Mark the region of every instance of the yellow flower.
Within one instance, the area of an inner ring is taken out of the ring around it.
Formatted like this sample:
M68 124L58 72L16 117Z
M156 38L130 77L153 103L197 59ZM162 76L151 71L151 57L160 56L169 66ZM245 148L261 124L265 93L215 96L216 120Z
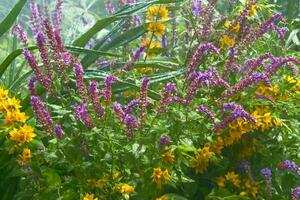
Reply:
M141 68L136 68L136 71L139 73L145 74L150 73L153 71L153 68L149 67L143 67Z
M159 22L153 22L149 23L148 27L148 31L152 33L156 36L161 36L165 34L165 30L166 26L163 23Z
M120 178L120 172L115 172L114 174L113 172L112 179L114 180L118 178L119 176Z
M293 78L295 77L290 76L286 76L286 74L283 78L285 81L292 84L292 83L296 83L297 81Z
M34 129L30 126L25 124L25 125L21 127L18 129L15 128L9 132L10 138L10 140L15 141L21 144L22 144L26 142L30 142L36 136L34 132Z
M94 198L94 194L86 194L83 199L84 200L98 200L98 198Z
M171 179L171 177L167 169L163 171L162 172L161 168L154 168L153 171L153 180L159 187L163 184Z
M134 187L128 184L124 183L120 186L120 193L125 194L129 194L134 192Z
M24 148L21 156L18 160L18 162L20 165L24 165L28 163L29 162L30 162L32 155L31 157L31 153L30 149L26 148Z
M236 44L234 43L236 43L234 39L230 38L228 35L224 35L221 41L221 48L224 49L228 47L230 47L234 45Z
M4 124L9 126L21 122L21 123L25 123L28 118L29 118L25 113L18 111L20 110L15 110L13 111L7 111L7 114L6 112L5 117Z
M225 183L226 179L222 176L220 177L218 177L216 181L218 186L223 188L224 186L225 188Z
M234 172L228 172L225 176L226 180L231 182L234 186L239 187L240 187L240 182L241 182L239 178L239 175Z
M2 101L8 98L8 90L6 90L2 87L0 85L0 101Z
M163 162L168 163L169 163L173 164L175 161L175 155L170 151L165 152L162 156L162 158Z
M197 173L204 173L206 171L211 158L212 158L213 155L214 157L214 153L209 150L211 149L207 146L206 145L203 149L199 148L195 153L195 157L192 159L191 163L192 169L193 167L196 172Z
M6 107L4 108L8 111L9 110L19 110L17 109L21 108L20 102L21 103L19 99L17 99L14 97L12 98L8 98L6 102Z
M274 118L273 120L273 124L275 125L275 127L279 128L278 127L282 126L282 122L281 119L278 118Z
M240 30L240 23L237 23L234 27L230 27L232 26L232 22L230 21L226 21L224 25L225 28L227 29L231 28L231 31L235 33L238 33Z
M218 136L217 139L216 143L211 145L211 149L213 153L214 152L216 154L220 154L223 148L224 148L224 144L223 140L221 136Z
M255 5L251 5L249 16L252 17L256 15L256 6Z
M158 18L159 17L164 20L168 19L169 18L169 14L168 10L164 7L162 6L158 6L154 5L154 6L149 7L147 13L147 19L150 20L157 20Z
M168 195L166 194L158 198L155 199L157 200L169 200Z
M109 180L109 175L105 173L105 174L102 175L102 178L99 179L96 184L96 187L102 189L106 187Z
M242 191L242 193L241 191L239 195L242 196L246 196L248 194L244 191Z

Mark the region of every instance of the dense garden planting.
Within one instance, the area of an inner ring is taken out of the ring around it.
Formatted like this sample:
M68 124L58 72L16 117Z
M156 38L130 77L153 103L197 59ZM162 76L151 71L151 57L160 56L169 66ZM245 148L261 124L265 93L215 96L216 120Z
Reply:
M35 1L20 0L0 26L14 35L17 49L0 62L0 73L2 80L0 95L1 130L0 135L0 199L75 200L116 200L120 199L147 200L231 200L255 199L294 200L300 199L300 78L299 74L300 60L298 33L274 5L262 0L231 1L203 0L163 0L143 1L131 0L115 2L105 0L105 17L92 22L82 14L80 24L87 29L72 41L64 37L62 24L69 7L61 0L57 0L55 8L43 6ZM27 23L18 23L15 18L24 6L30 9Z

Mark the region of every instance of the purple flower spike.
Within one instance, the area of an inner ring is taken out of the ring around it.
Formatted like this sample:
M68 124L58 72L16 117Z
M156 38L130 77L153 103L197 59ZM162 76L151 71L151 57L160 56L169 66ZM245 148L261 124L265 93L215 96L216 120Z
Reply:
M83 75L84 73L82 65L80 63L76 63L74 66L74 72L76 76L76 83L77 91L83 99L87 101L88 98L86 85L85 84Z
M27 46L28 44L28 39L25 33L20 25L21 24L18 24L14 26L12 30L12 33L18 36L20 40L23 44L23 45Z
M47 108L44 103L39 96L37 96L33 95L32 97L31 95L31 105L37 119L41 124L44 129L50 133L52 133L52 131L53 121Z
M114 110L116 115L122 119L124 118L126 114L123 109L121 104L120 104L116 102L114 103L113 104L113 110Z
M167 84L164 88L163 92L161 96L161 98L158 104L157 112L159 113L166 112L167 108L167 107L172 101L172 96L173 98L172 94L176 94L177 93L177 89L175 84L173 83L167 83Z
M160 137L159 144L159 148L162 149L166 146L169 145L173 143L167 135L163 135Z
M59 34L61 28L62 18L62 12L63 0L58 0L57 3L54 17L53 21L55 26L55 32L56 30Z
M97 92L97 87L100 85L95 81L91 81L89 91L89 95L93 105L93 107L97 116L100 118L102 118L104 114L104 109L101 105L99 99L99 92Z
M209 117L214 123L216 119L212 112L206 107L203 105L198 105L197 109L198 111L203 113L207 115L207 117Z
M138 47L135 52L130 62L126 63L123 67L122 69L124 70L128 70L131 69L138 60L140 57L142 53L145 49L146 47L144 46L140 46L142 47Z
M63 137L65 133L64 132L61 126L62 125L56 125L54 129L54 132L57 137Z
M262 170L261 168L261 173L264 178L265 181L267 186L266 189L266 191L270 199L272 196L272 173L270 169L268 168L263 168Z
M297 188L292 189L292 200L299 200L300 198L300 187L295 187Z
M202 57L208 50L212 50L213 52L217 54L219 53L219 49L216 47L211 43L206 43L208 44L200 44L198 48L195 52L189 65L187 68L185 73L186 77L189 77L196 69Z
M112 4L111 0L105 0L105 7L109 15L113 15L115 13L115 9L113 5Z
M249 76L240 81L239 83L235 85L223 92L223 93L221 96L220 100L225 100L231 97L240 92L244 89L253 85L261 81L266 83L266 85L270 87L271 85L271 83L269 79L264 73L259 73L255 72L251 75Z
M148 87L150 79L146 77L142 79L141 84L139 95L140 107L140 123L141 127L143 127L145 120L145 119L147 112L147 101L148 91Z
M87 105L85 103L81 103L79 104L75 104L72 106L75 112L76 116L76 118L78 121L82 121L85 125L89 127L93 127L94 125L94 124L89 115Z
M282 170L287 169L291 170L292 171L300 176L300 169L298 165L294 162L289 160L285 160L285 161L279 164L278 169Z
M134 108L135 107L139 105L140 104L140 100L138 99L132 99L134 100L130 101L130 103L126 106L125 111L126 114L130 113Z
M110 76L108 76L104 79L104 83L105 87L101 92L101 94L103 94L105 99L107 102L111 102L112 98L112 83L115 83L120 81L117 77L109 75Z
M195 16L200 16L202 11L200 10L202 9L201 6L201 1L199 0L192 0L191 4L192 2L192 14Z
M35 84L37 80L38 79L34 76L32 77L28 80L28 88L30 92L30 93L32 96L36 96L37 95L35 89Z
M227 126L230 123L238 119L238 118L242 118L243 120L247 120L253 123L255 123L258 121L249 114L239 105L233 102L229 102L231 103L227 103L223 104L223 108L222 112L227 111L231 111L231 115L225 117L220 123L216 124L212 130L214 131L218 131L223 128Z
M123 120L123 121L126 126L127 131L127 135L129 138L133 138L134 137L134 133L137 128L139 127L136 117L132 116L134 115L127 114L126 115Z

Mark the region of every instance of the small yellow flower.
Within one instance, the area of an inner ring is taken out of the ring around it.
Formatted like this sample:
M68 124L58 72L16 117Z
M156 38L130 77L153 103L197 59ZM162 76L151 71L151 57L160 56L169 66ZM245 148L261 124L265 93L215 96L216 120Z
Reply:
M221 41L221 48L224 49L235 45L235 43L236 43L234 39L230 38L228 35L224 35Z
M98 198L94 198L94 194L86 194L83 198L83 200L98 200Z
M282 122L281 119L277 118L274 118L273 120L273 124L274 124L276 128L277 126L277 128L282 126Z
M242 196L246 196L248 194L244 191L242 191L242 193L241 191L239 195Z
M0 85L0 101L2 101L8 98L8 90L6 90L2 87Z
M30 162L32 155L31 157L31 153L30 149L26 148L24 148L22 154L18 160L18 162L20 165L24 165L28 163L29 162Z
M159 22L153 22L149 23L148 27L148 31L152 33L156 36L161 36L165 34L165 31L166 27L163 23Z
M147 13L147 19L150 20L158 20L156 19L160 18L164 20L168 19L169 17L169 12L166 8L162 6L158 6L154 5L154 6L149 7Z
M134 187L128 184L124 183L120 186L120 193L125 194L129 194L134 192Z
M218 186L223 188L224 186L225 188L225 184L226 180L223 176L219 177L218 177L216 181Z
M19 123L25 123L29 117L24 113L19 111L20 110L15 110L11 111L7 111L6 115L5 113L5 117L4 124L8 126L9 126Z
M10 138L10 140L17 142L20 144L24 144L23 143L32 141L33 139L36 135L35 135L33 127L30 126L25 124L25 125L21 127L18 129L15 128L9 132Z
M169 200L168 195L166 194L158 198L155 199L157 200Z
M161 168L154 168L153 171L153 181L160 187L162 187L160 186L171 179L171 177L167 169L163 171L162 172Z
M140 68L136 68L136 70L138 73L145 74L151 73L153 70L153 68L151 67L142 67Z
M210 160L214 155L214 153L209 150L211 149L207 146L203 147L205 148L200 148L196 151L195 152L195 156L192 160L191 163L192 169L193 167L196 172L196 173L200 173L200 174L205 172L206 171L209 164Z
M173 164L175 161L175 155L170 151L165 152L162 156L162 158L163 162Z
M256 6L255 5L251 5L249 16L252 17L256 15Z
M226 180L231 182L232 184L238 188L240 187L240 184L241 182L239 178L239 175L234 172L228 172L225 176Z

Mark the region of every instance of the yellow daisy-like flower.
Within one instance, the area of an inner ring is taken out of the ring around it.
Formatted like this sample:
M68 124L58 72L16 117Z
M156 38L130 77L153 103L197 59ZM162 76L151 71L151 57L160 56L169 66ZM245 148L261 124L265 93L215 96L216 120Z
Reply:
M256 10L256 6L254 5L252 5L250 9L249 17L250 16L251 17L255 16L257 11Z
M225 184L226 180L222 175L220 178L219 176L216 180L218 186L223 188L224 186L225 188Z
M224 49L232 46L235 45L236 41L228 36L229 35L224 35L221 41L221 48Z
M228 172L225 176L226 180L229 181L235 186L239 188L240 186L241 180L240 182L239 175L234 172Z
M210 147L208 146L203 147L205 148L200 148L195 152L195 156L192 160L191 163L192 169L193 167L195 171L200 174L205 172L206 171L209 164L210 160L214 155L214 153L210 151Z
M24 148L21 156L18 160L18 162L20 165L24 165L30 162L32 157L31 154L31 153L30 149L26 148Z
M10 134L10 140L17 142L21 144L26 143L24 142L29 142L37 135L35 135L33 127L30 126L25 124L25 125L18 129L14 128L14 129L10 131L9 136Z
M162 187L160 186L171 179L171 177L167 169L163 171L162 172L161 168L154 168L153 171L153 181L160 187Z
M143 74L147 74L153 72L153 68L149 67L143 67L141 68L136 68L136 71L139 73Z
M120 193L125 194L129 194L134 192L134 187L128 184L124 183L122 185L121 183L120 189Z
M240 23L238 23L233 27L232 28L231 26L232 22L230 21L226 21L224 25L225 28L228 29L231 27L231 29L232 32L237 33L240 31Z
M167 196L166 194L158 198L155 199L157 200L169 200L168 195Z
M161 36L165 34L165 30L166 28L165 24L164 24L160 22L151 22L150 24L149 22L148 28L147 28L149 32L153 33L156 36Z
M175 155L170 151L165 152L162 156L162 158L161 158L164 163L169 163L173 164L175 161Z
M148 20L155 20L159 18L163 19L164 20L168 19L169 17L169 11L165 8L167 7L159 6L154 5L154 6L149 7L147 12L147 16L146 16Z
M24 113L19 111L20 110L15 110L13 111L7 111L7 114L6 112L5 117L4 124L8 126L16 124L22 122L20 123L25 123L29 117Z
M98 198L94 198L94 194L86 194L83 198L83 200L98 200Z
M6 111L13 110L17 110L21 108L20 102L21 103L19 99L16 99L14 96L13 98L9 98L7 99L5 107Z
M8 98L8 90L7 90L0 86L0 101L2 101Z

